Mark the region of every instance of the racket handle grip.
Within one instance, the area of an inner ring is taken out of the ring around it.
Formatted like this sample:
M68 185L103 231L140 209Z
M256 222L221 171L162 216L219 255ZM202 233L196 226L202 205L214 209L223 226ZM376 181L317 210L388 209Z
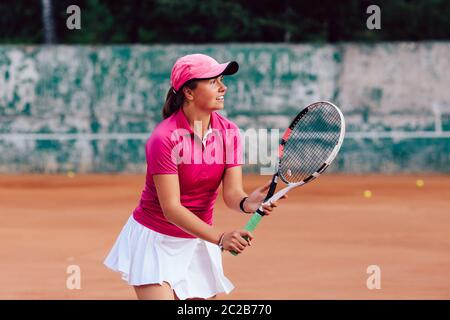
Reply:
M262 219L262 215L261 215L257 212L255 213L254 213L245 226L244 229L248 231L253 231L261 220ZM230 251L231 254L235 256L239 254L238 253L234 251ZM243 237L243 238L248 241L248 237L246 236Z

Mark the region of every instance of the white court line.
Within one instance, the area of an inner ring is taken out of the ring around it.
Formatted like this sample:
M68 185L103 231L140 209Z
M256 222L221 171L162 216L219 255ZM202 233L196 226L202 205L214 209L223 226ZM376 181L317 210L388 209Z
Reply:
M152 132L146 133L94 133L72 134L60 133L24 134L15 133L0 134L0 140L145 140L149 138ZM450 138L450 131L443 131L439 132L433 131L391 131L389 132L348 132L344 135L346 139L378 139L382 138L403 139L430 138Z

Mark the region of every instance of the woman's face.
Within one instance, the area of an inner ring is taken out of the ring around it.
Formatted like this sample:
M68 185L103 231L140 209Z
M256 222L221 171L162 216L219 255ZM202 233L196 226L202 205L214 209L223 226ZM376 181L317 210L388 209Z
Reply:
M215 78L206 80L202 80L198 81L197 87L193 90L192 95L192 100L196 107L206 111L211 111L220 110L224 108L224 98L227 88L223 81L223 75Z

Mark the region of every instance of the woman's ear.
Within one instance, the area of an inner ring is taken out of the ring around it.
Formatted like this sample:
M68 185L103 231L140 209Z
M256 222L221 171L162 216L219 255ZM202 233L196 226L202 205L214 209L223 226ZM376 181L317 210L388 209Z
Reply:
M194 98L194 94L193 90L189 89L191 88L185 87L183 89L183 93L186 100L192 101Z

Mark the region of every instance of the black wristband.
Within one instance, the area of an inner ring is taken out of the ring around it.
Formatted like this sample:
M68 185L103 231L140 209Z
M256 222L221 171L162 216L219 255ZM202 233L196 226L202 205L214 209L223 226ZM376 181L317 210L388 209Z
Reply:
M249 214L247 213L252 213L250 212L245 211L244 207L243 206L243 205L245 201L248 197L244 197L240 202L240 210L243 212Z

